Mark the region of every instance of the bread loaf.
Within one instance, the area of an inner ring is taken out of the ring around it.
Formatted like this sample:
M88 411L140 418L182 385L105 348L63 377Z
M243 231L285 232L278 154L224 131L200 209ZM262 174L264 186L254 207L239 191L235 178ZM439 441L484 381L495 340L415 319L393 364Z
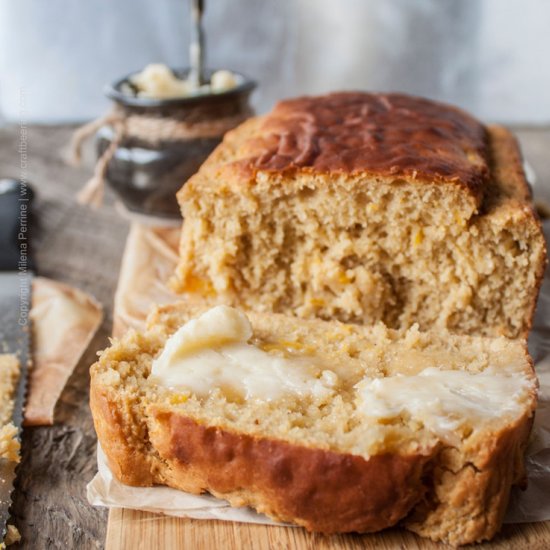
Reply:
M278 314L249 313L248 319L240 312L222 305L204 312L204 307L180 303L156 310L145 333L129 332L104 352L91 370L91 404L97 435L115 476L124 483L137 486L162 484L194 493L208 492L237 506L249 505L275 519L295 523L320 533L373 532L398 524L434 540L460 545L492 537L501 525L512 485L524 481L523 457L536 403L536 380L524 341L418 332L417 326L401 333L379 325L368 327L317 320L303 320Z
M181 241L181 256L173 286L178 292L200 294L212 303L227 303L247 309L364 324L382 321L391 328L407 328L417 323L423 330L434 328L475 335L527 336L546 259L544 241L523 172L520 152L513 136L503 126L486 127L459 109L424 99L397 94L380 95L354 92L282 101L270 114L249 120L231 132L178 194L184 219Z

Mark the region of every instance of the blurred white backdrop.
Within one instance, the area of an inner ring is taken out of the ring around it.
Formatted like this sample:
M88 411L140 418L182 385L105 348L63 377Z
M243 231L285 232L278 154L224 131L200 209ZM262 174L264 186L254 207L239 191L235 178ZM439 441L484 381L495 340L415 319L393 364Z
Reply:
M253 101L259 112L269 109L278 98L342 89L401 90L459 104L485 120L533 124L550 123L550 0L206 0L207 57L209 67L237 69L257 79L260 84ZM49 123L79 121L94 117L105 111L109 103L102 97L103 84L154 61L180 67L188 63L189 0L48 0L0 0L0 117L5 122L19 121L23 89L27 121Z

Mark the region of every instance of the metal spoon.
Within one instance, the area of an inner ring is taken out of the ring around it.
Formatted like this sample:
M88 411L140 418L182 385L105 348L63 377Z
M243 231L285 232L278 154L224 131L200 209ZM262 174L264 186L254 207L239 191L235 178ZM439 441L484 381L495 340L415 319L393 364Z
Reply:
M204 0L192 0L191 12L192 18L191 37L189 53L190 61L190 70L188 78L193 88L197 89L205 82L204 77L204 30L202 24L202 17L204 10Z

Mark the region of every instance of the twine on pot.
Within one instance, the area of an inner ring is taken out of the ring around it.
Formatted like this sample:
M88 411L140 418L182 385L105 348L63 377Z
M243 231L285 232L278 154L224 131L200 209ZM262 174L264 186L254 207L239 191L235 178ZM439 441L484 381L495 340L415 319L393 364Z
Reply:
M130 115L125 114L123 110L116 107L108 113L86 124L74 132L70 145L70 163L76 166L80 165L81 159L81 151L83 143L103 126L111 126L114 133L110 143L96 163L93 175L77 195L77 201L95 208L99 207L103 201L105 178L108 166L124 138L129 137L135 138L154 145L164 142L203 138L213 138L220 137L252 115L252 111L248 109L235 115L209 120L193 121L134 114Z
M113 127L114 131L113 139L96 163L92 177L87 181L85 185L77 194L77 202L96 208L102 204L104 192L104 183L107 167L121 141L124 131L124 116L119 112L114 110L84 125L73 134L70 145L71 155L70 159L72 164L76 166L80 165L81 159L81 151L83 143L91 136L95 134L102 126L109 125Z

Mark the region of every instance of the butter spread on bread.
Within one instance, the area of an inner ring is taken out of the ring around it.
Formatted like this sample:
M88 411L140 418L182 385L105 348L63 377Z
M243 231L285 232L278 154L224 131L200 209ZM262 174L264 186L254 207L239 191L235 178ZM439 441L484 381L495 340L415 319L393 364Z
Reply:
M91 406L98 437L114 475L124 483L139 486L162 484L193 493L208 492L237 506L247 505L275 519L298 524L310 530L327 533L376 531L399 524L433 540L464 544L493 537L501 524L512 486L524 481L523 456L535 411L537 382L524 340L454 335L446 332L396 331L379 324L370 327L266 313L246 312L246 316L224 307L209 311L206 305L187 301L160 308L149 318L149 327L143 334L132 331L106 349L91 370ZM190 333L202 344L190 347ZM247 317L253 333L247 331Z

